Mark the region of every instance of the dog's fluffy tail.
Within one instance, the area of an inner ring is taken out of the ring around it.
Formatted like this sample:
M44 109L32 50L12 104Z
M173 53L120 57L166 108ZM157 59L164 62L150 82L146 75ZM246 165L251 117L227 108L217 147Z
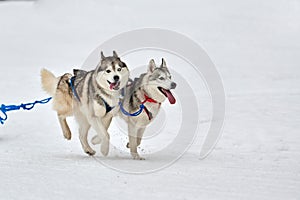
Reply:
M49 71L45 69L42 69L40 75L41 73L41 78L42 86L43 90L44 90L49 94L52 96L55 94L58 82L58 78L57 77L56 78L54 74Z

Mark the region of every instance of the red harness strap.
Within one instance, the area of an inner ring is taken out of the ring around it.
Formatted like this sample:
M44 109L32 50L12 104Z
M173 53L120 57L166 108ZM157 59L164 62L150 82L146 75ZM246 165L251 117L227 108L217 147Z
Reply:
M158 103L157 101L151 98L145 94L144 95L145 99L142 103L141 101L141 104L145 104L147 102L154 103ZM153 118L152 114L144 105L144 109L148 117L149 121ZM160 107L161 103L159 103L159 105Z
M141 103L143 104L147 102L153 103L157 103L158 102L153 99L149 97L145 94L144 95L145 100L142 102Z

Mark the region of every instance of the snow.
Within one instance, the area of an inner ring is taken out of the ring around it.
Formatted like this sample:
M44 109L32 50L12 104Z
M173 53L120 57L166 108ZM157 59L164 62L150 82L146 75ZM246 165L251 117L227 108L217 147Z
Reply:
M204 133L208 130L211 110L205 89L200 97L203 110L199 132L191 147L181 158L167 167L152 173L137 174L125 173L112 169L102 164L111 163L121 167L159 165L172 156L170 151L150 157L146 155L163 147L168 141L168 136L173 139L174 135L162 135L160 140L144 142L141 149L148 159L142 162L131 160L129 155L113 147L108 157L104 158L99 154L94 157L89 157L83 153L79 142L76 123L70 119L73 138L70 142L63 139L55 114L49 105L39 105L32 111L11 112L5 125L0 127L0 199L180 199L300 199L300 193L300 111L300 60L300 2L296 0L242 1L233 0L223 1L216 0L208 1L126 1L116 0L107 2L71 0L41 0L34 2L0 2L0 75L0 104L17 104L47 97L40 87L39 72L43 66L59 74L81 66L92 51L103 42L120 33L140 28L155 27L177 31L193 39L204 48L215 64L223 80L226 96L226 119L222 137L211 155L203 160L198 159ZM172 107L165 103L164 109L173 113L161 112L167 116L166 129L172 130L170 119L179 120L176 111L180 106ZM146 65L150 54L141 53L137 62L134 57L126 56L126 62ZM111 136L116 145L124 147L126 141L117 134L118 127L114 123ZM166 59L175 66L181 61ZM205 88L203 81L199 79L199 88ZM95 150L99 151L99 146L94 146Z

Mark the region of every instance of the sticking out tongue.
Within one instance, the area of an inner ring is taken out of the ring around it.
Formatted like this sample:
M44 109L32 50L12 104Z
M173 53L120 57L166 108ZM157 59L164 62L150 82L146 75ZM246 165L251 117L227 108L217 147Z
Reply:
M120 82L116 82L114 83L110 83L110 90L114 90L113 89L117 90L120 84Z
M168 90L162 88L162 90L165 95L168 99L170 103L171 104L175 104L176 103L176 99L175 98L171 92L172 91Z

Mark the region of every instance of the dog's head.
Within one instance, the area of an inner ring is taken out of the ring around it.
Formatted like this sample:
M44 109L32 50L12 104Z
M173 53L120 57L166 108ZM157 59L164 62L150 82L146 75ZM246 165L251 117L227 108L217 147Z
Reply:
M102 51L101 54L101 60L97 68L96 69L96 76L95 78L97 83L103 88L107 90L114 91L118 91L122 88L125 87L128 81L129 77L129 71L126 65L119 57L115 51L113 51L113 56L105 57Z
M170 90L176 88L176 84L173 80L172 82L172 77L170 73L166 64L165 60L163 59L160 67L156 67L154 60L152 58L149 63L147 75L148 79L147 86L145 84L145 89L147 93L151 94L151 97L160 102L163 102L167 97L171 104L173 104L177 101L173 95Z

